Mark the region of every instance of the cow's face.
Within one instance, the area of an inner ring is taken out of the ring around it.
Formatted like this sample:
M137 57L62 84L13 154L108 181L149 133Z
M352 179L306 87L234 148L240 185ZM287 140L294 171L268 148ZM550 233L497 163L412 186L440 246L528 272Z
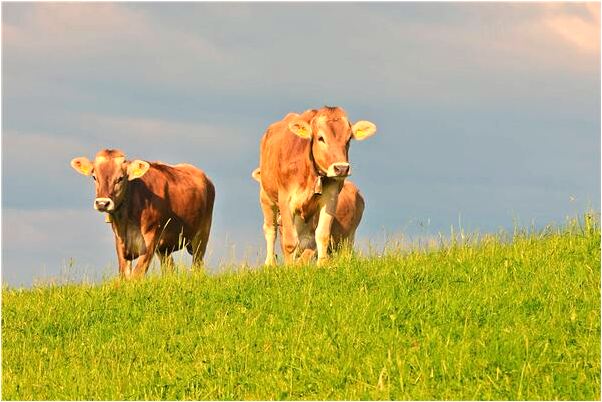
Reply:
M85 157L74 158L71 162L71 166L80 173L93 178L95 183L96 195L94 203L94 208L100 212L114 212L121 204L124 198L129 181L142 177L148 170L150 166L148 162L137 160L129 162L125 160L125 155L119 151L109 150L105 150L98 153L92 163Z
M351 174L351 168L349 163L348 152L351 139L363 140L375 134L376 126L368 121L360 121L352 125L347 119L342 109L336 109L336 113L332 113L333 108L330 113L323 113L318 112L309 124L304 120L298 119L289 123L289 130L301 137L312 141L312 154L315 164L320 171L321 175L334 178L345 178Z

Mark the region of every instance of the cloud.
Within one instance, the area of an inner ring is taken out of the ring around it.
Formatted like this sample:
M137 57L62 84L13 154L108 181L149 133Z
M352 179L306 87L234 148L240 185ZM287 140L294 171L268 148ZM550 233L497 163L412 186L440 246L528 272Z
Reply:
M436 69L441 74L468 71L476 77L484 73L506 76L519 72L532 72L535 68L547 73L566 69L579 71L599 69L599 41L600 31L599 6L547 6L543 4L507 4L482 4L467 9L456 4L455 9L464 9L471 19L466 21L467 14L459 22L451 18L435 24L428 20L418 20L402 22L382 15L378 26L387 31L390 37L403 43L420 43L420 48L408 46L408 58L419 53L423 58L420 64L427 72ZM575 8L586 13L581 15L575 13ZM587 64L575 63L575 58ZM369 47L367 43L357 46ZM598 18L594 17L598 9Z
M104 148L120 148L129 156L149 160L160 160L170 163L188 162L200 167L210 174L220 171L226 159L233 166L238 166L248 150L257 148L258 137L250 136L248 128L244 124L244 120L237 123L206 123L195 121L188 122L150 117L121 116L83 113L78 118L78 123L90 144L87 153Z
M209 142L215 143L228 135L239 134L232 132L232 128L228 127L194 122L190 123L147 117L100 115L99 114L81 114L81 126L100 135L108 133L124 142L139 143L162 141L171 138L177 138L178 141Z
M544 17L544 22L559 38L563 39L569 44L573 46L580 51L589 54L599 57L600 51L600 3L586 3L582 5L587 14L582 16L562 14L562 11L558 12L550 13L551 15ZM553 10L559 10L559 8L554 7Z
M63 135L55 132L28 132L24 131L7 129L3 133L3 164L11 176L18 176L20 172L33 172L49 174L55 174L62 170L57 170L57 165L48 162L54 160L59 160L66 163L86 147L86 143L80 139Z
M19 78L22 86L35 85L44 76L54 77L66 85L124 87L134 91L154 94L175 91L181 96L207 97L208 104L223 104L233 97L247 97L249 103L259 100L265 103L280 99L296 103L301 99L335 102L356 96L360 87L365 99L386 94L389 99L438 99L447 103L470 98L478 89L462 83L471 78L478 88L494 74L502 83L497 92L517 90L510 85L518 75L537 69L542 72L599 70L599 58L594 55L599 34L599 20L588 18L599 7L595 5L553 7L537 4L471 5L452 4L443 6L398 4L374 5L334 4L255 5L187 4L176 7L157 4L144 6L114 3L37 3L33 5L7 5L8 15L15 8L24 10L22 18L4 23L7 33L5 54L7 71ZM361 21L360 29L350 29L350 24L330 24L335 17L345 21ZM298 21L304 21L303 33L289 27ZM585 16L574 11L593 10ZM33 60L44 60L43 68Z
M44 79L61 80L66 86L88 80L102 71L104 75L110 74L112 79L121 82L131 81L158 85L184 72L188 77L194 72L195 66L204 63L217 64L223 57L221 50L208 39L195 33L174 29L163 29L161 24L157 24L138 8L116 3L37 3L33 4L12 4L5 7L4 13L9 15L3 22L3 49L6 60L4 69L26 84L29 78L35 78L33 85ZM21 17L10 19L13 13Z
M136 45L138 51L150 52L155 48L169 45L167 49L175 49L216 60L220 58L220 50L207 39L197 35L175 29L167 30L162 29L160 24L155 24L141 10L116 3L51 3L19 4L8 5L5 12L10 13L13 7L23 8L23 17L17 22L3 22L5 36L2 43L10 50L14 49L22 53L32 52L37 56L50 55L57 52L64 56L78 58L83 54L120 54L126 46Z

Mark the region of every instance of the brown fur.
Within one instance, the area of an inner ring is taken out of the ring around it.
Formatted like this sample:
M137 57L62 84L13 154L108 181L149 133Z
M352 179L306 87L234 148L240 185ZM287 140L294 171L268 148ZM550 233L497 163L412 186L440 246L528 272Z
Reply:
M323 177L331 174L333 165L348 164L348 155L349 145L354 133L344 110L337 107L325 107L318 110L308 110L301 114L289 113L284 119L269 126L261 141L260 152L260 164L261 178L260 201L264 216L264 230L268 251L266 264L274 264L273 244L275 240L276 218L279 211L282 219L282 243L285 261L291 262L299 240L294 226L311 218L318 220L315 232L319 262L324 259L330 236L331 227L339 193L343 185L344 176L336 177ZM291 124L301 121L311 128L311 139L302 138L291 131ZM320 195L315 192L318 176L322 176L322 191Z
M346 247L353 248L356 231L362 218L365 205L364 199L356 185L349 180L345 180L343 187L339 193L337 205L331 228L330 237L329 252L337 251ZM299 238L299 247L297 251L300 254L305 262L312 257L316 253L315 232L318 224L319 214L315 213L307 220L307 225L302 234L298 232Z
M128 161L119 161L126 156L120 150L102 150L96 156L91 174L95 175L97 197L110 198L115 202L115 210L111 212L112 228L114 232L120 272L123 277L139 277L145 274L155 253L160 257L162 267L172 265L170 254L184 247L192 254L194 264L201 264L206 248L210 231L215 194L215 189L212 183L202 170L188 164L170 165L158 162L149 163L150 167L141 177L128 181L127 174ZM131 271L131 262L138 257L136 267Z
M330 252L347 247L352 248L354 243L355 234L361 220L365 206L364 199L356 185L349 180L345 180L343 187L340 191L334 218L331 229ZM298 233L299 239L299 249L296 251L306 259L311 258L316 252L315 233L318 223L319 214L314 211L313 215L310 215L304 219L307 223L302 233ZM261 180L261 173L259 167L252 172L253 179L260 183ZM282 223L279 215L277 221L279 228ZM284 249L281 235L281 248Z

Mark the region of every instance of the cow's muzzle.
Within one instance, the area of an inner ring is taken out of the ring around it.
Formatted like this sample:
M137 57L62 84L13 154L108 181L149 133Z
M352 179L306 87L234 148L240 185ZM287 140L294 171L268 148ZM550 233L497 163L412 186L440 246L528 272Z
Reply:
M349 163L341 162L337 163L334 163L330 165L327 172L327 176L333 178L344 178L350 175L351 173L351 169Z
M115 206L114 202L109 198L96 198L94 204L94 208L100 212L110 212L114 210Z

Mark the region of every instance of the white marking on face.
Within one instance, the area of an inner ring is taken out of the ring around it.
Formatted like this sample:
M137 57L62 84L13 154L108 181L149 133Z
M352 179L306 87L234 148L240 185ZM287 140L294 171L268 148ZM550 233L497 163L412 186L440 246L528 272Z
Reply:
M94 209L99 211L102 212L110 212L114 210L115 206L114 202L109 198L103 197L99 197L95 199L94 204ZM102 204L106 206L103 210L99 210L99 204Z

